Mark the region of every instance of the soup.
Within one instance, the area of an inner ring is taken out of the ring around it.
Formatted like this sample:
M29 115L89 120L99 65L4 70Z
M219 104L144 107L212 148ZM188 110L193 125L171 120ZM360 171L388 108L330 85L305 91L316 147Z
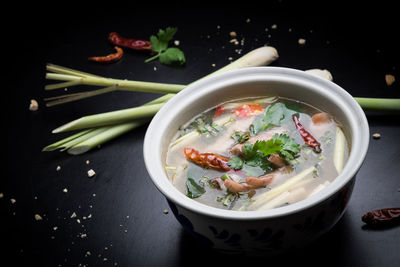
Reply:
M266 210L284 206L303 200L327 187L340 173L348 157L349 151L347 142L339 123L330 115L308 104L281 97L238 99L205 111L181 126L171 141L166 156L165 167L168 177L175 187L188 197L207 205L223 209L246 211L255 210Z

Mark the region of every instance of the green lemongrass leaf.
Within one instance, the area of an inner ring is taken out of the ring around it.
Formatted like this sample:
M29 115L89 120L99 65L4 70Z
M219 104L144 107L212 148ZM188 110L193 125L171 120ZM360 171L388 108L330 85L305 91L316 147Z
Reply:
M80 71L65 67L57 65L50 63L49 62L46 66L46 70L56 73L63 74L72 75L80 77L96 77L101 78L101 76L96 75Z
M206 76L211 76L215 74L230 70L238 69L246 67L267 65L276 59L277 55L276 50L271 47L261 47L250 52L226 66ZM48 64L47 69L50 71L56 72L56 74L64 74L71 75L67 77L69 78L73 75L80 77L98 77L98 80L86 80L84 84L91 85L98 85L102 83L106 80L102 77L97 76L79 71L70 69L52 64ZM58 146L57 144L65 143L67 139L69 140L73 139L80 134L84 134L87 132L92 131L92 129L88 129L70 137L62 140L56 143L45 148L44 151L48 151L53 148ZM175 95L173 94L167 94L144 105L147 105L163 103L167 101ZM271 51L275 51L273 54L276 54L271 58ZM125 85L125 89L129 89L129 84ZM102 126L100 119L98 122L99 126ZM181 90L182 89L186 86L182 86ZM58 80L64 80L59 78ZM72 153L75 150L71 150ZM101 143L99 140L99 144Z
M394 112L399 113L400 111L400 99L388 98L372 98L358 97L353 98L358 102L363 109L367 111L375 111L390 112Z
M60 146L70 141L88 133L94 130L95 129L88 129L77 133L73 135L56 142L45 147L42 151L53 151L58 149L62 147Z
M52 90L56 89L65 88L81 84L81 81L79 80L70 80L72 81L63 82L54 84L46 85L44 86L45 90Z
M46 79L54 80L67 81L79 81L79 83L83 85L106 86L115 86L119 90L131 91L140 92L165 93L177 93L181 90L187 86L185 85L175 84L157 83L153 82L131 81L127 80L98 77L83 77L71 75L54 73L46 73Z
M57 133L75 130L102 126L123 123L131 120L144 118L153 116L165 103L159 103L161 104L145 105L138 107L97 114L96 115L86 116L76 120L72 121L53 130L53 133Z
M59 96L55 98L55 99L46 103L46 106L49 107L74 101L83 99L102 94L110 92L116 91L116 86L109 86L111 87L107 87L99 89L86 92L77 93L66 95ZM44 99L47 100L51 100L49 99Z
M70 147L67 151L70 154L75 155L82 154L109 141L142 125L148 121L146 120L139 120L131 122L110 126L104 131L89 138Z
M84 141L101 133L109 129L109 126L104 126L102 127L96 128L89 132L76 138L65 143L60 146L59 147L60 151L64 151Z

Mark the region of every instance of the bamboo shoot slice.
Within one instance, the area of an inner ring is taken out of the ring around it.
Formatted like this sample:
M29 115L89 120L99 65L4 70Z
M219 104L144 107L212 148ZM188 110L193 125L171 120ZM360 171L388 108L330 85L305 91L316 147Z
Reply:
M261 195L256 198L254 203L250 205L252 208L256 208L277 196L278 195L293 188L306 177L312 173L312 172L317 169L313 166L312 166L289 179L285 182L280 185Z
M343 169L344 164L345 150L345 138L344 134L340 128L338 127L337 126L335 143L333 159L334 165L338 173L339 175Z
M258 209L259 210L266 210L274 208L281 205L285 204L286 202L287 197L291 194L289 193L291 192L285 191L283 193L277 196L270 201L265 204Z

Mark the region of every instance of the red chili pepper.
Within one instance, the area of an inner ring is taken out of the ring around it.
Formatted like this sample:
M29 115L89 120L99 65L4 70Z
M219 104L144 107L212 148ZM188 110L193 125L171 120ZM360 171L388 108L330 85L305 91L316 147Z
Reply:
M262 113L263 109L262 108L259 104L245 104L241 106L240 106L232 111L236 116L237 117L249 117Z
M120 48L116 46L113 48L115 48L117 52L112 54L106 55L108 56L93 57L89 57L88 59L93 61L105 63L109 63L117 61L121 59L123 55L123 50Z
M216 111L214 115L214 119L220 116L224 111L224 107L222 106L218 106L216 109Z
M316 153L320 153L322 151L320 146L321 146L319 142L306 130L305 130L303 126L296 115L293 115L292 117L295 123L296 128L300 134L306 144L313 148Z
M373 225L377 226L379 225L400 224L400 208L383 208L385 209L374 210L367 213L362 216L362 221L369 225Z
M112 31L109 35L109 40L112 44L136 50L150 50L151 52L151 45L150 41L127 38L121 36L117 33Z
M200 153L196 150L191 148L184 148L184 152L187 159L201 166L209 167L215 169L224 171L228 171L231 169L230 168L227 164L229 160L226 158L216 154L212 153Z

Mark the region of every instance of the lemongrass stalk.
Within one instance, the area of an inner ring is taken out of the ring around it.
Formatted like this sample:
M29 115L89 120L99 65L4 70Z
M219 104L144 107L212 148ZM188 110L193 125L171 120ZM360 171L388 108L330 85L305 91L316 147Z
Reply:
M176 93L183 89L187 85L174 84L158 83L152 82L134 81L118 79L109 78L89 77L83 77L72 75L53 73L46 73L46 79L54 80L67 81L75 81L76 85L80 84L81 85L108 86L115 86L119 90L134 91L139 92L162 93Z
M46 70L57 73L62 74L72 75L82 77L94 77L103 78L100 76L96 75L80 71L65 67L57 65L50 63L49 62L46 66Z
M96 136L109 129L111 127L109 126L105 126L97 128L96 128L92 131L86 134L72 140L68 142L63 144L64 145L59 146L60 151L64 151L92 137Z
M75 134L59 141L50 145L49 145L42 149L42 151L53 151L58 149L64 144L81 136L85 135L94 130L95 129L88 129L83 131L82 131Z
M121 135L142 125L148 121L146 120L136 120L138 121L129 122L117 125L110 127L104 131L76 144L68 149L67 151L69 154L76 155L84 153L94 148L99 146L104 143Z
M245 67L258 66L266 65L277 59L278 56L276 50L273 48L267 47L263 47L254 50L228 65L227 67L224 67L212 73L208 76L225 71L229 70L238 69ZM94 143L97 145L99 145L137 127L118 127L121 126L117 124L112 126L109 131L115 127L115 132L110 136L106 134L107 131L100 135L92 145L87 145L83 144L81 148L77 149L71 149L71 153L83 153L87 151L86 149L81 149L84 147L91 149ZM73 75L81 77L93 77L94 75L70 69L52 64L48 64L47 67L48 70L55 72L59 74L69 75ZM164 103L174 96L174 94L167 94L141 106L141 107L156 104L162 104ZM253 57L253 61L246 60L246 57ZM53 145L47 147L58 147ZM79 147L80 143L75 146ZM62 142L62 140L56 143ZM80 132L82 133L86 131ZM75 135L79 135L79 133Z
M270 65L273 61L277 60L279 56L277 51L274 47L268 46L264 46L259 48L258 48L251 51L238 59L216 71L212 73L212 75L223 72L249 67Z
M400 99L382 98L373 98L355 97L355 99L360 105L364 110L371 111L391 111L400 112Z
M65 144L80 137L83 137L79 140L82 142L94 136L89 133L97 128L90 128L92 129L87 129L79 132L71 136L45 147L42 151L53 151L59 149L65 148ZM116 125L108 126L111 131L106 132L109 133L114 133L109 137L104 134L99 135L96 145L99 145L112 139L124 133L137 127L138 126L128 127L120 127L120 123ZM165 102L175 95L171 94L167 94L155 100L148 102L142 106L150 105ZM83 149L74 149L70 152L77 154L80 150L82 153L87 152ZM75 142L73 146L77 146L80 142ZM89 146L88 145L89 149L95 147L95 145ZM133 121L132 124L133 125L137 124L137 121ZM147 122L144 119L143 123ZM115 129L113 130L110 129L115 127ZM95 142L93 140L89 142Z
M80 93L60 96L54 100L46 103L46 106L49 107L74 101L83 99L102 94L109 92L116 91L116 87L114 86L110 86L103 88L99 89Z
M63 82L55 84L45 85L45 90L51 90L70 87L81 84L80 83L80 80L73 80L71 81Z
M138 107L120 110L93 115L82 117L79 119L70 122L64 125L53 130L53 133L57 133L75 130L87 128L97 127L107 125L122 123L136 119L139 119L153 116L165 103L161 103L159 104L145 105Z

